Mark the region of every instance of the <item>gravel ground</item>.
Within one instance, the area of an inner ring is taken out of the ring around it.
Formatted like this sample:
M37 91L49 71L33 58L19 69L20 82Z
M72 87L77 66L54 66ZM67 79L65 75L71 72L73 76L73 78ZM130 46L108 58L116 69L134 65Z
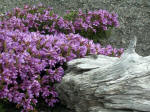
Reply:
M72 4L71 5L72 1L73 0L68 0L66 5L66 1L65 3L64 0L0 0L0 13L3 13L11 10L16 7L20 7L20 8L24 6L25 5L38 5L40 3L44 4L46 6L50 6L54 8L54 11L60 15L63 15L64 14L64 10L67 9L75 9L82 8L82 6L78 4L75 5L74 3Z
M0 12L6 12L13 9L13 8L17 7L21 7L25 5L26 4L30 4L31 5L35 4L35 5L39 3L41 3L39 2L43 0L0 0ZM45 2L46 2L46 1L45 0Z

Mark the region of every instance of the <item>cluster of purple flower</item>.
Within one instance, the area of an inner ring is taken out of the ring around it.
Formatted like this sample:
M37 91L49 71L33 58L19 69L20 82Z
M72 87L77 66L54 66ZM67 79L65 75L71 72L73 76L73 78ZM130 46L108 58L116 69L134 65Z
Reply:
M92 40L86 39L77 34L71 34L67 35L63 34L55 35L42 35L38 33L22 33L19 31L0 30L0 50L1 54L0 55L0 83L1 87L0 94L0 98L7 98L11 102L16 103L21 106L26 110L33 110L33 105L32 104L36 105L37 101L37 97L39 97L40 92L42 96L48 104L49 106L53 106L53 104L57 102L57 94L55 91L53 86L50 86L50 83L58 82L61 81L64 71L62 67L55 68L55 65L58 64L63 65L63 63L73 59L83 57L89 54L98 54L109 55L107 56L113 55L118 56L124 51L121 49L113 49L110 45L103 49L99 44L94 44ZM44 71L45 73L41 75L41 71Z
M12 11L14 12L10 12L4 15L3 20L1 23L0 27L3 28L12 29L10 30L15 30L17 29L23 31L38 32L42 34L53 34L62 32L66 34L70 33L74 33L75 32L74 27L71 21L64 20L64 19L53 12L52 8L47 8L43 6L35 7L33 7L25 6L24 9L16 8Z
M101 10L95 11L89 11L89 12L85 14L80 10L78 12L73 24L75 28L75 30L82 30L84 29L85 31L90 30L96 33L98 29L99 30L103 30L105 31L109 29L109 28L116 27L116 29L119 25L118 18L117 14L113 13L109 13L108 11L100 9Z
M63 64L73 59L77 58L81 58L87 55L92 54L100 54L110 56L115 56L119 57L122 53L124 49L119 49L113 48L109 45L106 47L102 47L99 43L95 44L93 41L83 37L78 34L71 33L66 35L63 31L73 32L74 28L71 23L56 15L52 13L50 7L46 10L41 8L30 8L26 5L23 10L16 8L13 13L7 13L8 18L3 18L0 24L0 99L6 99L10 102L16 103L18 107L22 107L22 112L30 111L35 109L39 97L42 97L49 106L53 106L59 100L57 99L58 95L55 90L54 85L56 82L60 82L64 73ZM42 35L48 32L48 34L55 34L53 35ZM113 24L117 26L117 23L111 23ZM30 32L31 29L36 32ZM46 23L50 21L52 23ZM105 10L104 15L105 17Z
M88 32L89 33L96 33L102 31L106 31L114 27L116 27L116 29L119 25L118 18L117 14L113 13L109 13L109 12L105 10L91 11L85 14L80 10L77 12L75 17L74 19L73 17L74 21L70 21L65 19L64 18L59 16L53 12L52 8L47 8L43 6L35 7L33 7L25 6L24 9L16 8L13 10L14 11L5 15L6 17L7 15L7 20L3 20L5 21L1 22L1 26L2 28L6 27L10 29L18 29L24 31L36 32L37 31L41 33L42 34L53 34L62 32L66 34L71 33L79 33L79 34L84 31ZM69 15L69 14L70 13L66 14Z
M112 29L114 28L118 28L119 26L118 15L114 13L109 13L108 11L100 9L101 10L91 11L86 12L88 13L83 13L82 10L76 11L67 11L67 13L64 17L66 20L71 21L74 27L75 33L79 33L80 35L89 39L95 40L93 41L96 42L100 42L101 38L106 38L110 37Z

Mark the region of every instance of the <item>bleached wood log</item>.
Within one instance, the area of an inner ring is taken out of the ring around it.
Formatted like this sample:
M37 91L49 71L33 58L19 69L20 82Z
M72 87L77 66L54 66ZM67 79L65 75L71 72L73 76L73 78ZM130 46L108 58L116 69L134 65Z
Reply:
M97 58L92 58L92 56L88 56L84 58L72 60L73 61L68 62L68 67L69 67L64 76L61 83L56 86L58 92L61 100L65 104L66 104L68 108L75 109L76 112L150 112L150 56L144 57L138 55L135 51L136 41L135 37L130 43L128 48L123 54L120 58L115 57L111 57L100 55L97 56Z

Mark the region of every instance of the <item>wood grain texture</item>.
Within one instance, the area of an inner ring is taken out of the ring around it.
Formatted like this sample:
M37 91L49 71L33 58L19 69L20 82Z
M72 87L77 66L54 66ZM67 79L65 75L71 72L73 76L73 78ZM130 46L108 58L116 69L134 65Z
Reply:
M59 93L60 98L64 104L66 104L69 108L74 109L78 112L150 112L150 56L144 57L138 55L135 51L136 42L136 38L133 38L130 43L128 48L120 58L98 55L96 59L91 58L91 55L81 59L76 59L68 62L68 69L65 74L61 83L56 86Z

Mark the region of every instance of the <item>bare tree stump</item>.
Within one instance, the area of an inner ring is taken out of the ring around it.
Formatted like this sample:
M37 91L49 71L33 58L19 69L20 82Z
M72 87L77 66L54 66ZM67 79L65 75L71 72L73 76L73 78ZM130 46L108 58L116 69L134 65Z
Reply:
M97 56L97 58L92 58L92 56L88 56L84 58L72 60L73 61L68 62L68 67L69 67L64 76L61 83L56 86L58 92L61 100L65 104L66 104L68 108L73 109L77 112L150 112L150 56L144 57L138 55L135 51L136 41L135 37L130 43L128 48L123 54L120 58L115 57L111 57L100 55Z

